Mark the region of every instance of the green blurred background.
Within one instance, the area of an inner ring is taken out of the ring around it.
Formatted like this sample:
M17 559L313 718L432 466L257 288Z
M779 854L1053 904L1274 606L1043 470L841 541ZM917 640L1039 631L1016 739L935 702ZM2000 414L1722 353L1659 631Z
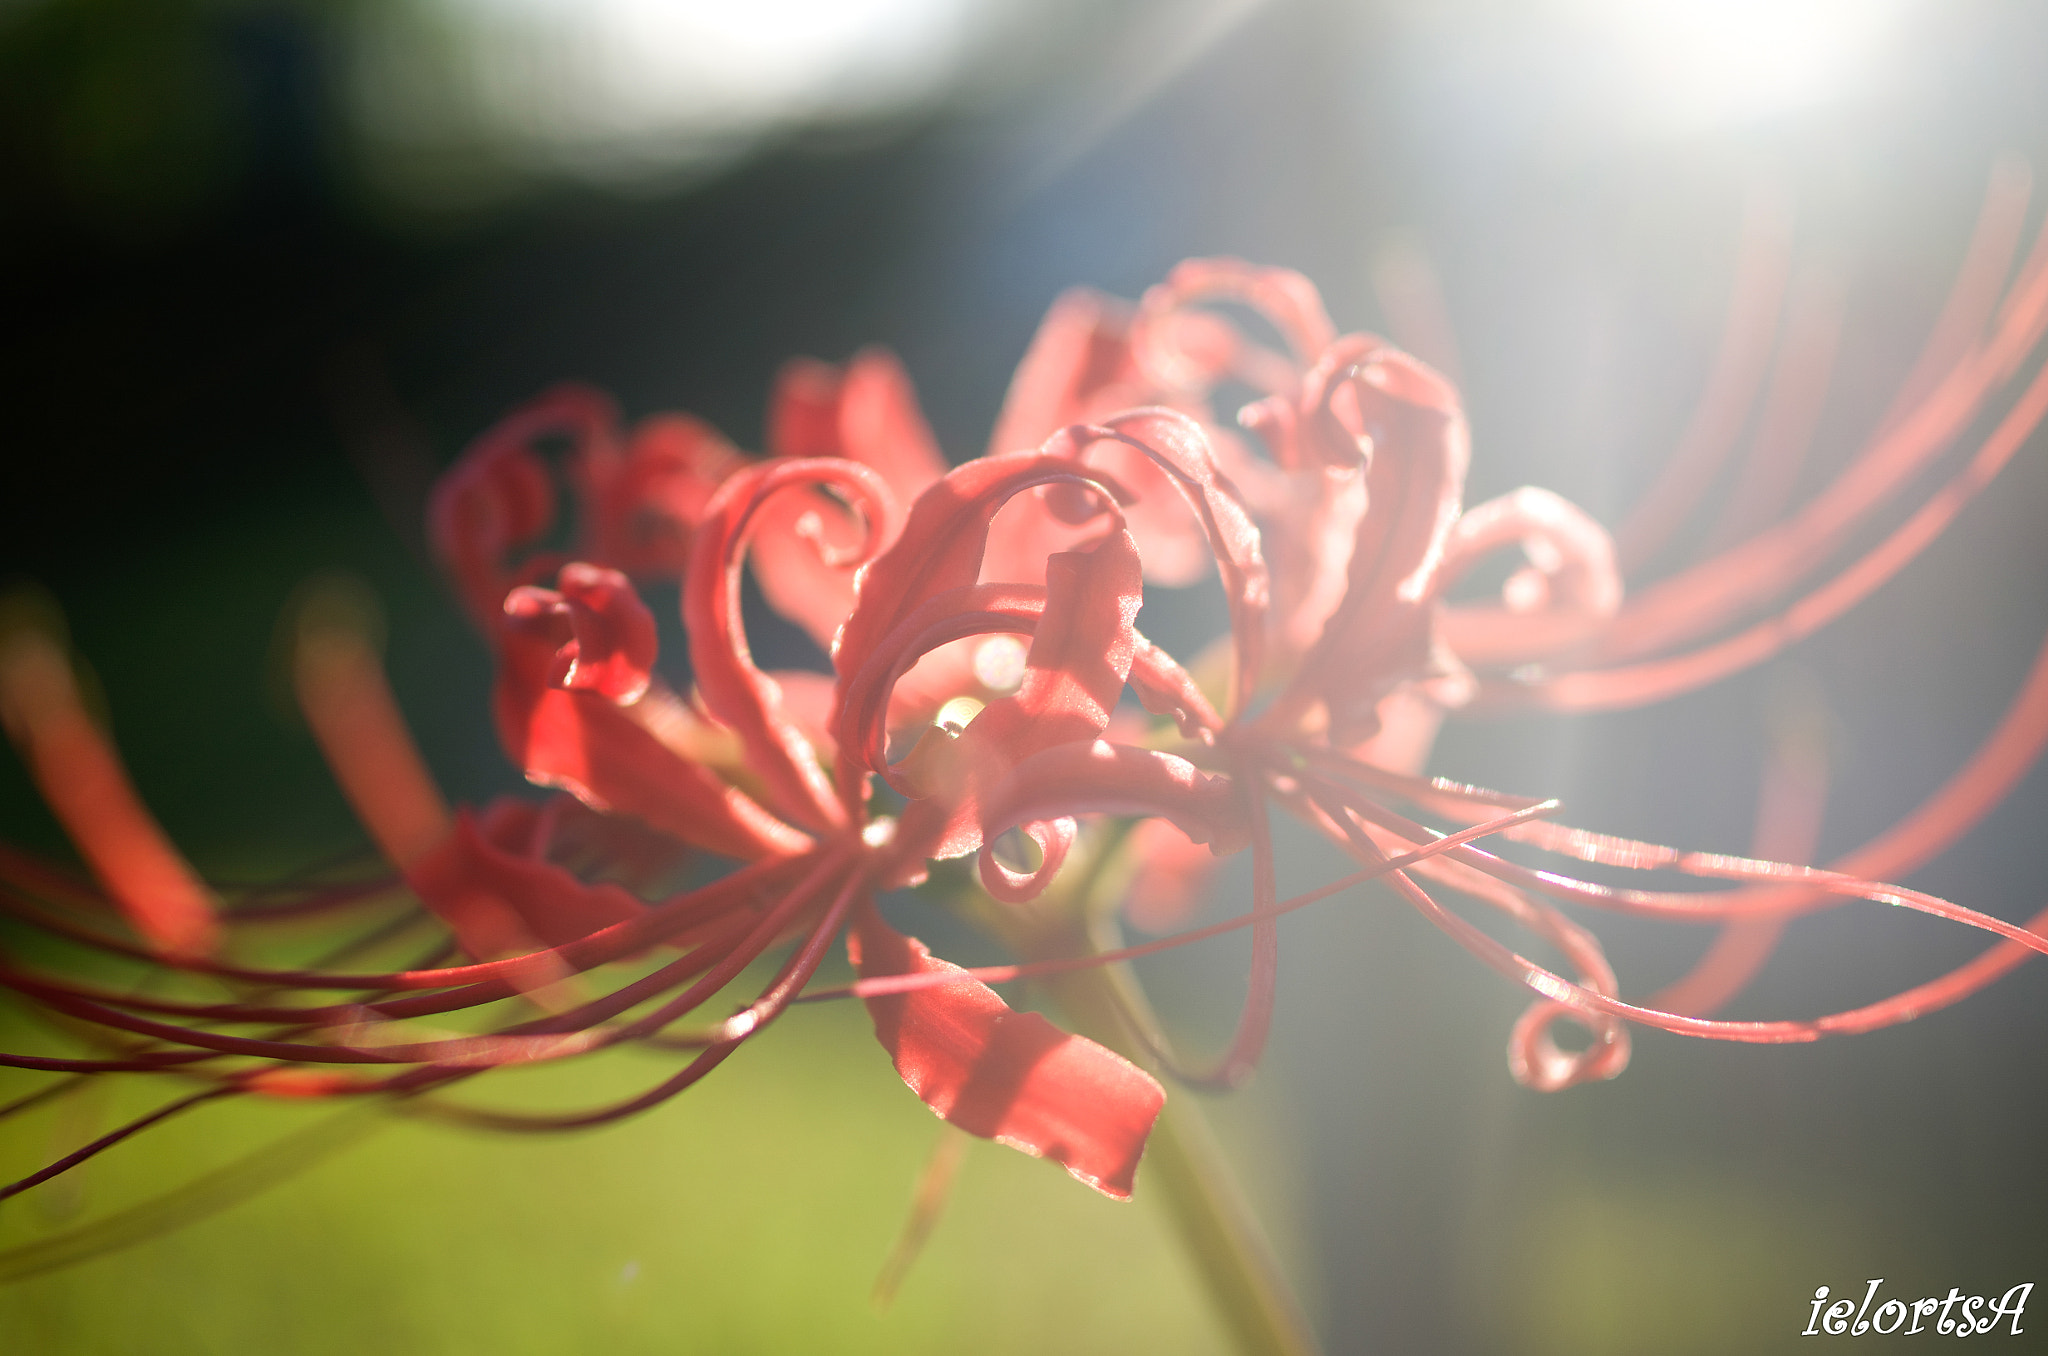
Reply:
M361 840L276 680L275 617L307 574L339 566L369 579L388 608L393 683L439 778L464 800L516 787L487 727L488 662L422 559L417 509L431 474L507 406L564 377L611 389L630 415L688 408L753 446L778 363L884 341L902 354L951 456L978 452L1017 356L1057 289L1081 281L1132 297L1184 255L1228 252L1304 269L1347 328L1391 325L1388 261L1421 260L1440 292L1476 434L1472 498L1543 483L1614 522L1680 434L1712 358L1746 204L1764 191L1791 205L1800 259L1839 269L1850 310L1809 486L1868 432L1941 303L1994 157L2013 149L2048 167L2048 16L2027 3L1407 3L1021 4L937 0L765 5L747 22L680 3L529 0L5 0L0 3L0 380L8 393L0 568L58 597L146 799L203 868L237 878L283 871ZM1796 1348L1813 1290L1984 1294L2048 1275L2048 1195L2038 1171L2048 984L2026 969L1957 1010L1858 1040L1763 1050L1644 1035L1622 1079L1546 1099L1513 1086L1499 1052L1522 999L1385 896L1360 895L1289 924L1274 1048L1251 1090L1212 1109L1331 1351L1718 1352ZM531 1140L380 1123L253 1201L138 1247L0 1290L0 1352L927 1350L1203 1351L1224 1341L1156 1202L1119 1207L1002 1148L973 1145L953 1205L892 1310L867 1299L939 1127L894 1077L854 1008L801 1010L684 1099L609 1131ZM2041 437L1907 577L1778 666L1643 713L1453 725L1437 771L1568 799L1575 823L1706 848L1746 847L1773 703L1818 693L1834 772L1822 856L1857 844L1930 792L1990 727L2048 625ZM1975 953L1973 938L1875 908L1802 923L1735 1015L1810 1015L1882 996ZM48 1235L304 1131L317 1110L214 1107L110 1153L63 1190L0 1204L0 1247ZM1916 884L2012 919L2040 906L2041 773ZM1219 1032L1242 991L1240 950L1228 944L1162 959L1147 975L1181 1029ZM134 1086L0 1125L0 1166L25 1173L151 1100ZM662 1060L634 1055L496 1083L503 1098L582 1103L662 1076ZM1595 919L1631 994L1680 974L1703 937ZM0 835L57 854L63 840L10 755L0 755ZM1151 602L1143 625L1171 645L1217 629L1200 596ZM1300 844L1282 886L1327 880L1335 858ZM795 638L764 628L762 649L796 663ZM936 936L946 924L906 900L904 922Z

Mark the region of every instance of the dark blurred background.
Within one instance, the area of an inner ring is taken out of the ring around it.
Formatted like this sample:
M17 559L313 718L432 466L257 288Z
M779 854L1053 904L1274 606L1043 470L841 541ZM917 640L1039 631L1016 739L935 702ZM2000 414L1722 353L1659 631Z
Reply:
M2048 13L2021 0L1445 3L780 0L748 18L653 0L0 0L0 380L9 413L0 496L0 574L37 581L60 600L145 795L198 862L227 875L282 870L352 839L350 817L280 695L271 628L305 576L337 565L368 577L387 603L393 680L436 773L469 800L515 785L487 729L488 662L431 575L416 517L430 475L508 406L565 377L611 390L630 416L687 408L757 447L767 387L782 360L885 343L902 355L950 457L979 452L1016 359L1055 293L1077 282L1133 297L1184 256L1225 252L1302 269L1345 328L1389 328L1458 373L1475 429L1472 500L1536 482L1615 523L1680 436L1712 364L1746 213L1770 203L1794 225L1795 259L1841 279L1847 320L1808 487L1867 436L1938 310L1999 155L2048 166ZM1733 1351L1795 1345L1814 1290L1989 1294L2048 1277L2048 1193L2034 1164L2047 1105L2048 981L2027 969L1961 1007L1892 1032L1799 1048L1723 1046L1647 1034L1618 1082L1542 1098L1510 1083L1499 1050L1522 998L1385 896L1319 910L1291 924L1275 1046L1244 1107L1218 1109L1332 1351ZM1927 795L1989 730L2048 625L2048 467L2042 436L1908 575L1787 659L1698 695L1623 716L1454 723L1439 746L1436 771L1568 799L1574 823L1703 848L1747 848L1771 711L1792 700L1825 730L1833 783L1820 855L1860 843ZM1879 998L1974 954L1975 937L1869 907L1801 924L1735 1015L1805 1016ZM2035 911L2048 780L2037 772L1964 845L1911 882L2010 919ZM145 1251L0 1296L0 1321L93 1352L127 1339L93 1301ZM1235 1010L1236 952L1172 958L1155 976L1170 1010L1199 1030ZM1632 995L1677 976L1706 935L1596 920ZM200 1259L174 1350L241 1349L215 1320L264 1283ZM616 1349L776 1350L776 1327L676 1331L606 1311ZM10 840L62 850L17 762L0 758L0 828ZM464 1350L454 1319L409 1298L383 1331L393 1350ZM818 1331L828 1348L916 1343L854 1305ZM1011 1227L969 1210L932 1243L974 1257L971 1230ZM435 1301L470 1323L480 1299L444 1290ZM1103 1330L1070 1333L1077 1350L1131 1345ZM1170 1254L1152 1302L1186 1293ZM698 1303L682 1285L648 1312ZM1303 880L1334 865L1302 849Z

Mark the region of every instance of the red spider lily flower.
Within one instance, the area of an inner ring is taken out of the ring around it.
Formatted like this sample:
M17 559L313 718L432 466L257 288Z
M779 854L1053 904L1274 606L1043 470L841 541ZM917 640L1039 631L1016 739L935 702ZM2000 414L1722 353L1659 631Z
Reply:
M841 932L863 977L927 976L935 986L870 1002L878 1036L909 1085L944 1119L1059 1163L1104 1194L1125 1198L1164 1091L1127 1059L1003 1001L882 921L876 893L923 877L925 859L979 847L973 792L1043 746L1099 736L1141 650L1162 661L1131 627L1141 587L1136 543L1123 524L1122 491L1055 452L988 458L944 475L891 360L867 354L842 376L811 365L792 369L777 396L777 455L751 462L687 421L654 420L622 439L606 401L571 387L552 392L484 436L447 476L432 505L434 543L500 662L493 707L503 743L531 780L568 794L544 808L507 800L477 812L451 810L425 771L346 600L318 602L302 615L296 669L302 707L345 792L381 852L474 961L372 975L260 970L165 945L165 962L264 991L247 1001L202 1003L132 998L46 974L8 973L14 989L141 1047L115 1059L25 1061L50 1070L171 1069L212 1080L208 1092L395 1093L467 1122L537 1129L598 1123L679 1093L788 1008ZM972 693L989 699L962 746L899 821L871 814L867 770L842 754L855 740L885 740L901 680L928 653L975 631L952 613L963 592L983 607L999 593L1007 643L1030 642L1008 695L954 664L907 704ZM634 1039L698 1051L681 1073L619 1105L544 1117L483 1111L427 1095L493 1065L566 1057ZM833 645L840 682L796 685L756 667L739 618L740 573L750 554L770 596L802 599L796 619ZM657 862L691 849L745 864L715 883L648 904L617 881L586 881L564 869L600 832L618 826ZM655 623L623 569L679 578L695 688L687 701L658 680ZM567 472L582 501L581 560L524 551L552 528L553 479L534 446L544 436L568 440ZM705 1030L672 1029L770 948L794 936L796 949L755 1002ZM405 1023L520 997L546 1014L476 1035L414 1034ZM1078 544L1038 558L1038 582L977 584L1001 517L1013 561L1036 534ZM24 711L31 748L52 739L39 673L24 659L4 671L8 712ZM576 977L659 945L679 956L595 998ZM77 901L59 878L26 866L14 882L25 904ZM352 991L348 1003L281 1003L274 991ZM73 831L87 847L115 832L88 806ZM65 936L120 951L121 944L44 915ZM407 1066L391 1073L302 1072L349 1064ZM1061 523L1028 492L1064 490Z
M1394 809L1400 803L1470 823L1531 802L1414 777L1442 714L1472 704L1619 705L1655 700L1769 656L1859 599L1904 564L2014 452L2048 408L2048 374L2037 370L1966 467L1877 548L1782 613L1690 653L1608 671L1590 668L1604 657L1695 641L1798 585L1873 508L1960 435L2048 330L2048 229L2003 299L1981 287L1985 252L2012 251L2016 188L2001 175L1950 312L1975 318L1950 324L1919 403L1904 402L1839 480L1781 524L1723 550L1637 605L1624 601L1615 551L1598 524L1555 495L1526 489L1465 511L1460 500L1469 442L1455 390L1433 371L1370 335L1334 336L1309 285L1297 276L1223 260L1187 263L1116 331L1103 323L1110 310L1070 303L1047 321L1090 360L1066 366L1067 391L1040 402L1013 394L1013 406L1067 409L1086 400L1090 373L1119 372L1119 394L1151 395L1202 417L1201 402L1226 377L1272 391L1238 416L1271 449L1271 463L1255 463L1209 419L1170 436L1217 468L1216 488L1286 552L1273 561L1209 530L1230 586L1236 698L1180 752L1097 743L1050 749L1021 765L984 800L984 835L1087 811L1152 816L1134 842L1183 882L1198 878L1215 805L1237 796L1254 852L1253 965L1239 1031L1213 1065L1188 1070L1162 1046L1155 1053L1184 1078L1228 1083L1248 1072L1265 1037L1277 955L1268 804L1277 802L1372 865L1433 840L1432 832ZM1744 882L1720 895L1608 888L1529 870L1467 845L1388 876L1400 893L1464 946L1539 996L1510 1041L1518 1079L1546 1090L1618 1073L1627 1061L1626 1020L1723 1040L1791 1042L1900 1022L1963 997L2039 950L2048 913L2023 928L1870 878L1907 871L1973 824L2048 743L2048 648L2009 714L1967 766L1921 808L1829 871L1685 852L1530 821L1508 835L1584 860ZM1805 1022L1714 1022L1698 1011L1725 1000L1762 962L1784 919L1858 897L1905 905L1996 933L2000 944L1956 971L1864 1008ZM1623 1003L1596 939L1549 900L1728 925L1724 943L1668 995L1672 1007ZM1504 913L1557 948L1578 972L1572 981L1508 949L1440 905L1416 878L1450 887ZM1509 546L1525 553L1497 605L1451 604L1448 589L1482 557ZM1256 309L1294 350L1280 355L1181 314L1218 299ZM1589 1028L1592 1046L1568 1055L1547 1034L1560 1015ZM1179 921L1154 898L1146 906L1155 929Z
M1235 1033L1213 1059L1189 1062L1135 1015L1128 1025L1159 1067L1195 1084L1235 1085L1257 1064L1270 1026L1283 913L1381 875L1437 927L1537 996L1509 1041L1515 1077L1550 1090L1621 1071L1630 1021L1717 1039L1794 1042L1906 1020L1981 987L2048 938L1944 901L1879 883L1966 829L2048 740L2048 651L1992 743L1916 814L1830 870L1684 852L1542 823L1555 804L1420 777L1438 719L1474 705L1617 705L1658 698L1771 654L1893 573L2011 453L2048 406L2048 379L2037 374L1967 468L1869 556L1745 632L1711 638L1796 585L1913 471L1930 464L2021 368L2048 323L2048 242L2001 302L1968 285L1935 370L1838 482L1805 506L1631 600L1609 535L1564 499L1530 488L1466 509L1470 440L1458 394L1442 376L1373 335L1339 334L1300 275L1226 260L1189 261L1132 309L1085 293L1056 304L1016 377L988 455L946 471L901 370L883 354L789 368L776 388L766 457L746 457L702 423L667 415L625 432L608 401L579 387L549 392L479 439L435 491L432 541L498 665L491 710L507 754L553 801L451 809L416 753L359 621L332 596L301 616L296 675L302 707L345 793L383 856L452 938L408 968L362 973L239 965L219 951L212 903L137 801L76 699L60 647L32 636L0 652L0 711L99 882L149 945L132 947L71 917L96 895L68 875L9 854L0 864L8 904L63 939L224 982L230 1001L128 993L8 962L0 981L100 1039L91 1058L0 1056L50 1072L174 1072L202 1086L150 1119L229 1093L404 1096L430 1114L513 1129L594 1125L679 1094L789 1009L842 935L879 1040L916 1095L953 1125L1054 1160L1107 1195L1125 1197L1165 1093L1150 1073L1110 1049L1004 1004L988 983L1082 969L1238 926L1251 931L1251 976ZM1160 867L1135 895L1150 926L1168 930L1215 858L1250 850L1254 897L1244 918L1138 947L963 971L888 926L876 896L926 878L931 862L974 855L983 890L1023 918L1080 859L1108 849ZM1998 946L1952 973L1867 1007L1810 1021L1722 1022L1703 1015L1760 964L1782 920L1857 898L1901 904L1998 934ZM445 1095L485 1069L583 1054L630 1041L691 1052L687 1065L639 1095L609 1106L545 1115L484 1110ZM1560 903L1726 925L1729 942L1663 1001L1627 1002L1598 942ZM1226 644L1185 664L1136 629L1145 586L1189 582L1214 569L1229 613ZM1521 866L1475 846L1493 832L1587 861L1736 882L1720 893L1608 888ZM750 651L739 600L749 563L768 602L827 652L833 674L764 672ZM1276 806L1357 858L1351 877L1290 901L1275 886ZM634 580L678 584L693 686L681 693L660 678L655 624ZM1513 951L1437 901L1436 886L1497 910L1563 955L1570 977ZM772 949L786 947L775 977L742 1009L703 1026L682 1025ZM1454 601L1451 589L1483 560L1507 548L1523 553L1497 604ZM736 864L710 883L664 895L658 885L688 853ZM558 506L548 440L577 499L571 547L552 549ZM1243 335L1217 305L1256 311L1287 346L1281 353ZM381 885L310 889L278 909L316 912ZM1978 253L2000 250L2010 185L1994 189ZM1237 384L1263 393L1226 428L1211 401ZM1587 1027L1593 1043L1568 1054L1549 1035L1559 1017ZM1107 849L1082 824L1099 815L1136 825ZM1137 733L1115 712L1127 689L1158 723ZM457 1012L490 1023L480 1032L419 1025ZM587 977L612 964L635 967L608 989Z

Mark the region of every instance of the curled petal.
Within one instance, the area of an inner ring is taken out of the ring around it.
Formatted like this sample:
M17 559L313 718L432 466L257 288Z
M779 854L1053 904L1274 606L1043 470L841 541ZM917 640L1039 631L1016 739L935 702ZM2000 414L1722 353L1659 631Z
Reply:
M532 574L514 564L513 556L543 536L555 518L555 494L547 468L531 445L540 438L555 434L571 439L585 456L590 448L610 449L616 438L617 414L608 398L587 387L565 385L552 389L512 413L478 438L436 485L428 509L429 536L437 555L451 575L472 618L488 635L495 631L504 594Z
M1223 728L1223 722L1190 674L1168 653L1142 636L1138 636L1128 681L1148 712L1173 717L1183 737L1208 739Z
M595 809L624 813L678 839L722 855L748 859L801 850L809 841L706 768L670 748L650 725L652 697L624 706L595 691L558 687L559 648L546 623L561 623L553 613L542 612L525 620L515 615L507 625L493 707L500 739L507 753L533 783L564 789Z
M557 644L548 672L548 684L576 691L588 691L625 705L637 700L647 691L658 645L654 619L623 573L585 563L570 563L559 572L559 592L525 586L507 595L504 608L509 626Z
M1078 825L1070 816L1054 820L1029 822L1021 826L1021 832L1038 848L1039 862L1025 871L1017 871L1001 861L994 842L984 841L979 851L978 870L983 885L993 897L1006 903L1021 903L1037 897L1050 883L1064 863L1077 837Z
M1091 553L1060 553L1047 561L1046 601L1027 656L1023 682L1015 694L988 704L952 743L942 769L921 790L933 799L918 802L905 817L914 841L926 843L927 825L942 818L945 823L925 855L943 858L961 855L982 846L977 797L1019 761L1044 748L1097 738L1106 728L1135 656L1137 637L1132 625L1143 588L1135 545L1127 532L1117 532Z
M746 639L740 607L740 567L759 509L782 491L830 485L850 496L861 508L870 530L861 556L847 563L856 565L892 531L896 515L894 500L876 472L849 461L821 458L773 461L734 475L717 493L698 536L683 594L684 621L690 636L692 666L705 706L716 718L734 730L747 750L751 767L766 782L774 806L792 821L812 827L838 826L846 821L846 812L834 796L810 744L780 711L780 687L754 664Z
M901 621L871 656L868 662L845 682L839 697L836 733L846 765L841 772L843 784L853 772L873 772L884 776L908 795L911 789L893 774L886 759L887 726L896 685L927 653L967 637L1001 633L1032 635L1046 604L1044 587L1009 584L975 584L930 597Z
M1520 545L1529 563L1510 577L1503 589L1503 606L1446 607L1440 620L1444 640L1465 664L1509 666L1540 659L1593 637L1621 606L1622 585L1611 537L1590 515L1556 494L1536 487L1524 487L1466 511L1457 521L1446 547L1438 588L1446 588L1480 559L1503 546Z
M991 454L1038 446L1072 424L1096 423L1122 410L1161 403L1171 395L1139 370L1129 346L1130 307L1089 289L1073 289L1058 298L1044 319L1014 378L989 447ZM1204 576L1212 564L1202 533L1164 473L1136 448L1110 446L1093 448L1089 460L1135 496L1125 504L1126 523L1141 546L1146 580L1172 588L1190 585ZM997 523L989 545L989 568L994 578L1035 578L1036 563L1052 552L1085 544L1084 535L1059 526L1048 513L1021 515L1013 512ZM1220 319L1189 311L1188 319L1207 321L1229 339L1229 328Z
M1145 1142L1165 1099L1158 1082L1116 1053L1084 1038L1063 1033L1037 1013L1012 1011L992 990L961 972L959 980L909 993L866 999L877 1036L906 1083L939 1117L968 1132L1059 1163L1075 1178L1115 1199L1129 1199ZM931 956L922 943L891 930L870 907L859 918L847 939L851 959L862 977L957 972L959 968Z
M1327 467L1282 477L1283 485L1261 508L1265 528L1264 544L1273 577L1273 634L1282 652L1275 667L1295 662L1313 647L1346 594L1350 562L1368 505L1365 476L1359 468Z
M908 504L945 472L946 464L920 411L908 377L894 356L878 348L859 353L844 370L805 359L787 365L779 378L769 413L768 448L779 458L844 458L868 467L880 477L897 504ZM846 505L821 492L791 490L762 505L753 568L771 607L803 628L827 651L854 604L855 574L850 567L890 546L900 525L893 514L862 525L854 521Z
M1093 502L1114 505L1129 496L1115 485L1078 467L1071 455L1019 452L982 458L954 469L916 498L896 544L868 567L860 583L859 599L834 645L834 664L843 679L858 674L882 648L886 637L933 597L977 583L994 516L1012 497L1040 485L1070 485L1087 492Z
M1261 661L1265 615L1270 603L1269 575L1260 548L1260 536L1242 495L1218 465L1215 449L1199 424L1174 410L1158 408L1132 411L1112 418L1100 428L1067 429L1047 447L1069 441L1085 450L1095 443L1112 441L1144 454L1173 482L1201 527L1217 564L1230 614L1237 659L1232 707L1238 710L1251 696Z

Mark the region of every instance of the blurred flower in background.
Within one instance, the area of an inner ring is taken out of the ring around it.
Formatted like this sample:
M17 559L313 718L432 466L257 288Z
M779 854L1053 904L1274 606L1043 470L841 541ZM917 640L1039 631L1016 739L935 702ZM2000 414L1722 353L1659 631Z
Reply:
M663 0L424 0L359 10L347 28L340 85L345 124L373 184L413 208L451 207L550 178L640 188L701 175L780 133L832 123L878 124L945 96L998 17L988 0L784 0L744 5Z

